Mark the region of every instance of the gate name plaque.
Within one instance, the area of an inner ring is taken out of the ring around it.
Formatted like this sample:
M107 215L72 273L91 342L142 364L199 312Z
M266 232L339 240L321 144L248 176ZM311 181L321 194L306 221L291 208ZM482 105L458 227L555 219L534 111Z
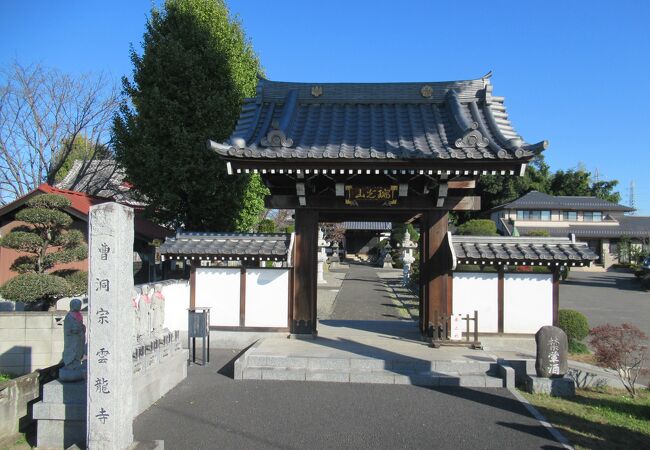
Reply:
M345 204L356 206L363 203L381 203L385 205L393 205L397 204L398 192L398 185L380 186L361 186L345 185Z

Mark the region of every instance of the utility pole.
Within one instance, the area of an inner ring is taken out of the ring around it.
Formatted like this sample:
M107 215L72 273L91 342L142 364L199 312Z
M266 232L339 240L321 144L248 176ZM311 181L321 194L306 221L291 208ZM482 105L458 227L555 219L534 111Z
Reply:
M629 206L636 209L635 192L635 181L631 179L629 187ZM637 211L633 211L629 213L631 214L629 215L635 215Z

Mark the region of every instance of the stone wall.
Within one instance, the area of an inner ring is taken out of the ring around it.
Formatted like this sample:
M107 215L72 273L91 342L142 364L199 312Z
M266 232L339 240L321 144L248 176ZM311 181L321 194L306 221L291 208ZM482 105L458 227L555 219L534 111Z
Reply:
M0 383L0 438L11 436L23 431L30 426L33 422L31 411L31 406L39 399L42 385L56 378L59 366L57 365L45 369L39 370L5 382Z
M36 370L57 364L61 361L63 349L63 321L67 311L37 312L15 312L0 312L0 372L17 376L27 374Z

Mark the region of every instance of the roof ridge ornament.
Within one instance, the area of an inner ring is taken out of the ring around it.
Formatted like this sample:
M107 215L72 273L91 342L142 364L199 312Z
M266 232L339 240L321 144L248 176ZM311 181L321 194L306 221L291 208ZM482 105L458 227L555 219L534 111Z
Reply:
M433 87L427 84L423 86L422 86L420 90L420 93L422 97L427 98L431 98L433 94Z
M291 147L293 144L293 139L286 137L285 133L280 129L280 125L278 120L273 120L271 124L271 129L266 136L261 139L260 144L266 147Z
M483 136L481 132L478 129L478 122L472 122L469 130L466 130L461 138L456 139L455 144L454 142L456 148L472 148L476 149L483 148L487 147L489 144L489 140Z
M488 85L489 83L488 81L493 75L493 71L492 70L488 71L481 79L483 82L483 86L484 90Z

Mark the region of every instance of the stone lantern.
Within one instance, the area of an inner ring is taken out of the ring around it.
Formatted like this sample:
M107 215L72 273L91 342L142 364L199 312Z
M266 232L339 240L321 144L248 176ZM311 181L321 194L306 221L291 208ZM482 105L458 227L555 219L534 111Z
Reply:
M327 258L326 249L330 244L324 240L324 234L323 230L319 228L318 235L318 254L317 259L318 263L317 268L317 284L325 284L326 282L323 275L324 271L324 265Z
M340 264L339 249L339 245L338 241L334 241L331 246L332 246L332 255L330 259L330 269L334 269L338 268L339 262Z
M392 250L392 246L390 245L390 241L388 241L382 252L383 253L383 257L381 263L382 267L385 268L393 268L393 261L390 252Z
M403 283L406 287L409 281L411 264L415 261L413 254L413 250L417 248L417 244L411 241L411 238L408 230L406 230L401 244L402 251L403 273Z

